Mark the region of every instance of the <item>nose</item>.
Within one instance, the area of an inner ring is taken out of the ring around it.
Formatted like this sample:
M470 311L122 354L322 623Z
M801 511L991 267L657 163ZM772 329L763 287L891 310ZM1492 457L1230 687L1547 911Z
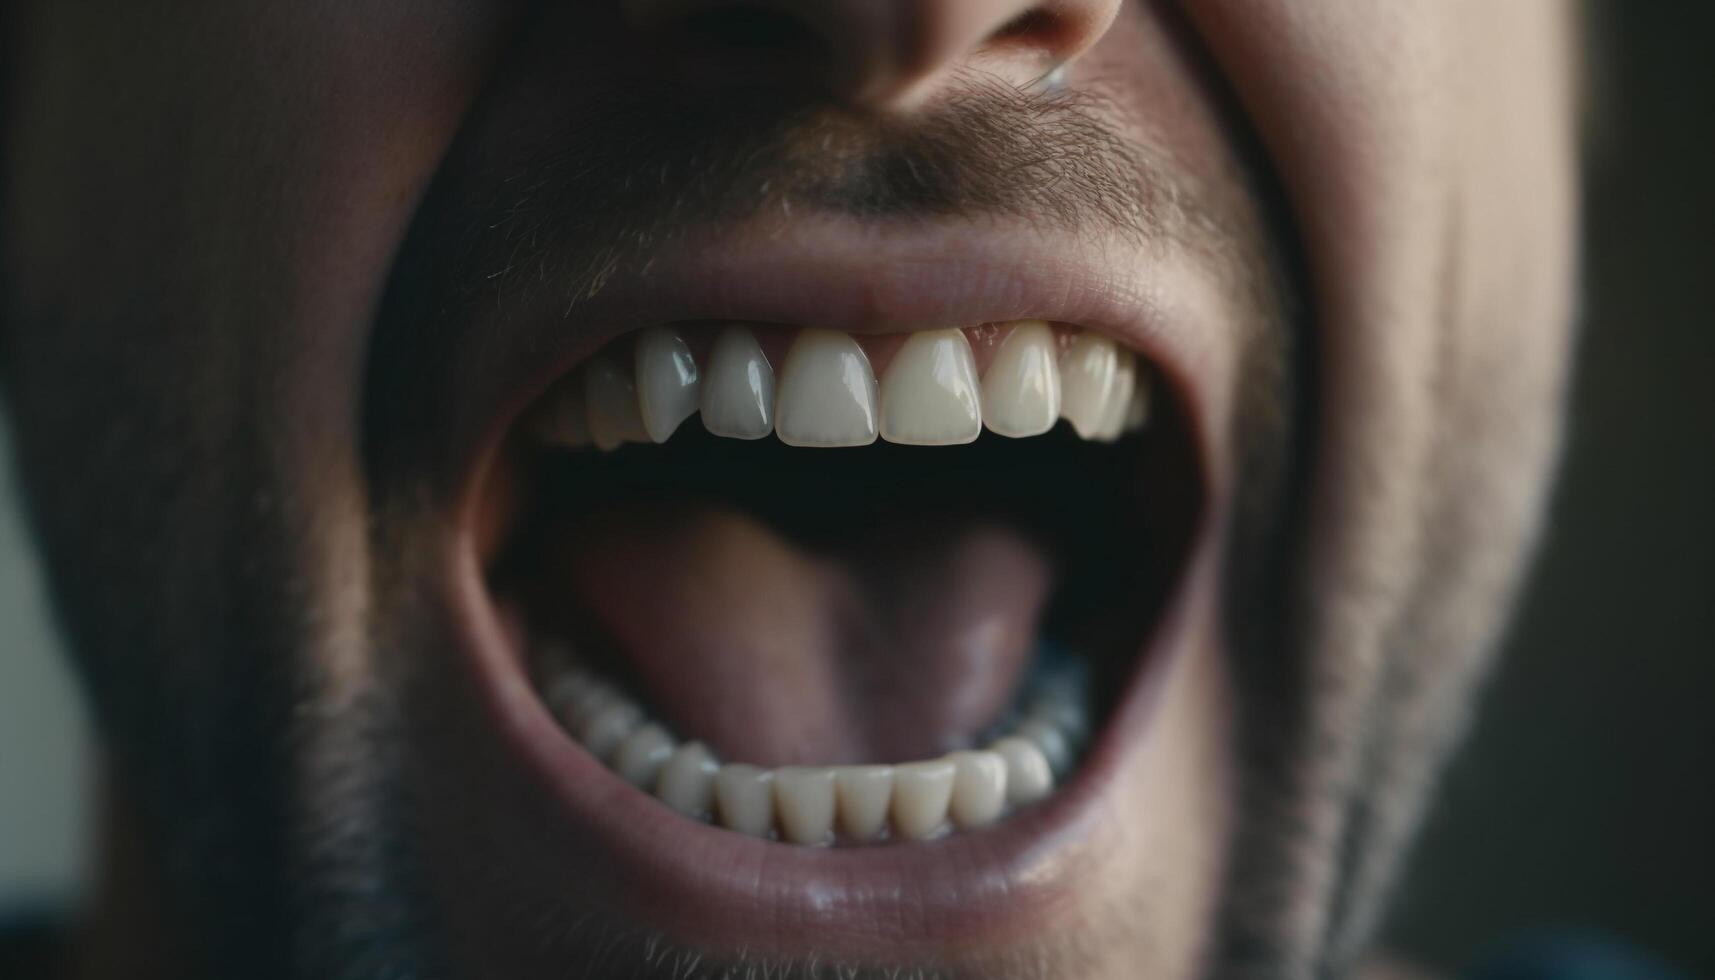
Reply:
M1018 83L1033 80L1070 61L1096 43L1111 24L1122 0L626 0L626 13L639 28L676 30L693 35L705 58L712 48L735 69L754 70L758 47L790 45L810 49L790 52L798 57L779 62L794 65L789 81L800 82L806 68L835 101L875 111L909 110L949 87L962 69L974 69Z

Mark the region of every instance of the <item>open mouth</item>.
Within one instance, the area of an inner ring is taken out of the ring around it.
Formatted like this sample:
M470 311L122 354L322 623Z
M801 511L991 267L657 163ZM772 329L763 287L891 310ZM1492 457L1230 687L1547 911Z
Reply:
M586 792L637 807L654 826L761 839L770 847L876 851L998 832L1069 794L1118 710L1149 666L1150 639L1187 564L1205 493L1179 397L1155 365L1100 331L1039 319L902 333L851 333L770 323L679 321L621 335L553 381L516 420L479 502L483 574L539 708L558 723L556 755L583 754Z

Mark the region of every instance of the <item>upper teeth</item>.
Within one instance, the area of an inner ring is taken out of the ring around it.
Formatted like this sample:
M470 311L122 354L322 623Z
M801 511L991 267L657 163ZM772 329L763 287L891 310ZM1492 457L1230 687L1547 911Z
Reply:
M999 347L984 379L981 393L984 421L990 430L1005 436L1020 437L1039 435L1051 429L1060 417L1063 402L1062 379L1055 342L1051 328L1045 322L1018 324Z
M960 329L946 329L912 334L895 357L882 383L884 409L881 433L890 442L920 445L964 444L977 439L982 425L977 373L970 343Z
M776 434L788 445L830 447L866 445L874 441L878 433L877 382L868 359L861 347L846 334L818 329L803 329L786 357L776 403Z
M913 333L900 347L879 382L863 348L846 333L812 328L801 329L783 361L779 379L752 332L739 324L723 328L700 367L681 333L671 327L653 327L638 335L631 371L612 355L598 355L555 387L537 420L544 438L553 444L613 449L627 442L665 442L690 415L700 412L707 431L726 438L757 439L773 433L790 446L864 446L878 439L909 445L951 445L974 441L983 427L1008 437L1038 436L1064 417L1082 438L1108 442L1142 427L1147 418L1148 386L1134 354L1102 335L1081 330L1061 354L1053 328L1041 320L1012 323L981 380L965 331L954 328Z
M710 353L706 382L701 389L700 406L705 427L717 436L745 439L762 439L774 431L775 389L774 373L761 348L749 330L735 326L724 329L716 338Z

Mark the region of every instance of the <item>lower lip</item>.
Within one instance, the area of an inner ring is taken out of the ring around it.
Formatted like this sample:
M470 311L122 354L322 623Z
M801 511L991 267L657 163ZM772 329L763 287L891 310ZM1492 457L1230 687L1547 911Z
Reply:
M593 866L577 869L579 886L607 897L620 920L659 931L677 942L708 949L745 950L786 955L811 952L873 955L878 951L943 948L946 943L982 944L1042 928L1044 917L1108 858L1103 830L1117 809L1109 803L1124 763L1150 733L1167 677L1189 650L1196 610L1213 598L1214 547L1206 527L1142 652L1130 686L1075 773L1048 801L987 829L930 842L824 849L765 842L683 817L611 773L566 736L545 709L526 676L521 655L491 600L473 547L456 543L446 595L456 641L471 659L480 687L480 703L508 751L561 811L566 838L558 843L593 857Z

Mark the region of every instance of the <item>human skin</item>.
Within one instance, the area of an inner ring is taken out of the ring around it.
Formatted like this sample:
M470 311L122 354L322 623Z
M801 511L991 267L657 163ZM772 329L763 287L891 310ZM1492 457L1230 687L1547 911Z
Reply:
M1068 32L972 51L1027 4L800 4L835 53L826 76L790 78L862 120L928 113L981 72L1010 84L1029 79L1040 47L1078 49L1067 87L1101 86L1095 113L1185 187L1194 213L1155 240L982 224L987 236L1137 260L1136 293L1167 312L1127 339L1177 370L1205 461L1209 508L1163 641L1176 649L1147 717L1102 754L1100 799L1042 832L1051 845L972 886L974 912L871 926L877 889L804 912L803 895L747 898L723 914L719 888L678 903L630 886L629 853L518 748L541 721L506 714L479 649L501 631L469 587L470 516L497 406L536 379L521 361L574 362L606 337L576 317L525 321L535 295L424 326L422 350L406 355L396 270L409 229L458 208L428 194L433 179L480 196L491 168L593 108L576 100L672 62L633 26L676 10L465 1L12 3L3 186L5 385L27 497L59 613L99 721L111 839L127 841L92 930L97 970L147 948L164 976L664 975L683 965L845 966L993 976L1306 976L1349 970L1364 950L1398 856L1487 658L1534 537L1553 460L1573 310L1574 166L1571 18L1556 2L1377 4L1292 0L1062 5ZM1283 400L1259 405L1246 389L1269 319L1292 323ZM731 231L737 254L784 234L823 234L814 219L761 216ZM882 221L872 242L915 259L927 233ZM837 233L815 238L817 262L856 261ZM881 8L925 29L917 36L863 26Z

